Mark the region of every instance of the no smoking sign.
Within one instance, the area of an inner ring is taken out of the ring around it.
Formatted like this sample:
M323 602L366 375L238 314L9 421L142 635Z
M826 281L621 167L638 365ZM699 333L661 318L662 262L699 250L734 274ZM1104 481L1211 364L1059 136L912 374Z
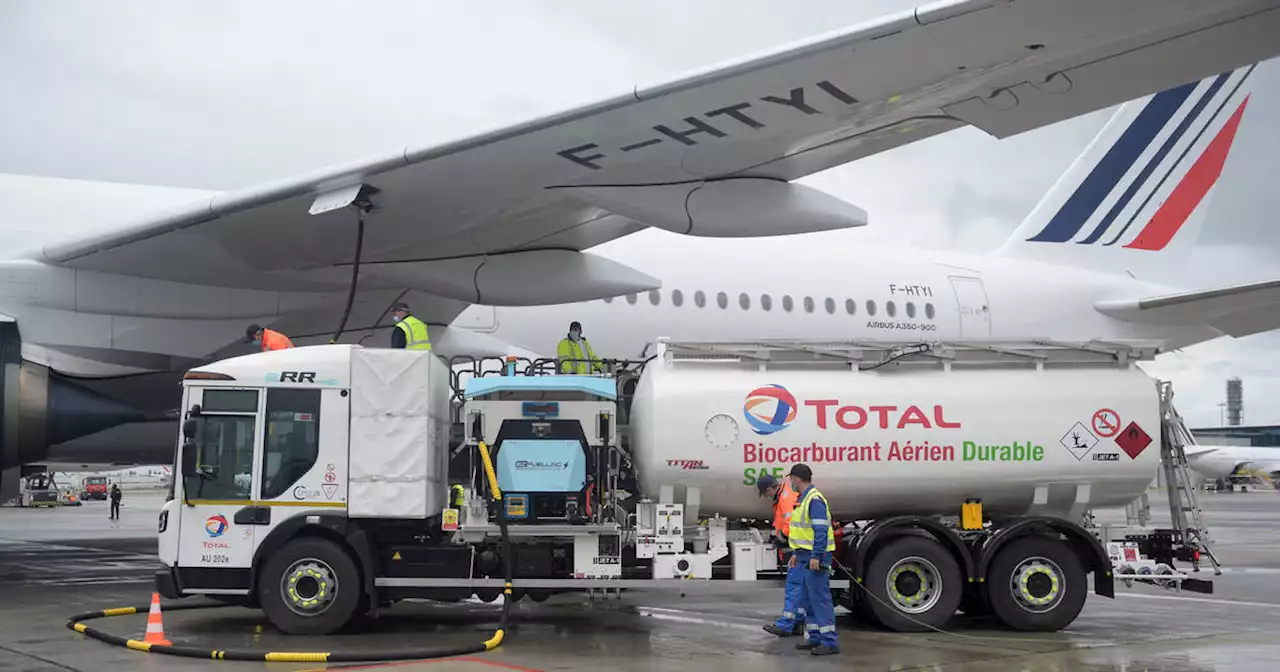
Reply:
M1118 413L1110 409L1103 408L1095 412L1092 419L1092 428L1095 434L1104 438L1110 438L1115 436L1120 430L1120 421Z

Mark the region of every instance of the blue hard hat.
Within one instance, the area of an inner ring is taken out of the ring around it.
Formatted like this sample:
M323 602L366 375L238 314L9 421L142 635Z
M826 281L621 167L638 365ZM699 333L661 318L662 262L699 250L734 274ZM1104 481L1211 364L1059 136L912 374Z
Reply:
M761 475L760 475L756 483L760 496L764 496L767 489L777 484L776 479L770 474L766 473Z

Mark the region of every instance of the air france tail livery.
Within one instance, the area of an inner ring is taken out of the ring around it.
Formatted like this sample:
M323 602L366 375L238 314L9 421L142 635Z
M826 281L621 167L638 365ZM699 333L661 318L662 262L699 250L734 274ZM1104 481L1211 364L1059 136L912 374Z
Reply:
M743 242L754 250L734 253L732 265L673 248L642 269L662 278L662 289L620 298L536 308L470 307L460 319L504 341L548 353L571 319L584 322L584 333L600 356L634 357L655 336L715 341L748 338L862 339L1130 341L1174 349L1225 335L1243 336L1280 327L1280 281L1190 290L1168 287L1159 280L1187 259L1205 222L1211 198L1249 103L1250 66L1193 82L1123 105L1003 246L990 256L865 247L853 254L816 247L801 257L777 258L767 241Z

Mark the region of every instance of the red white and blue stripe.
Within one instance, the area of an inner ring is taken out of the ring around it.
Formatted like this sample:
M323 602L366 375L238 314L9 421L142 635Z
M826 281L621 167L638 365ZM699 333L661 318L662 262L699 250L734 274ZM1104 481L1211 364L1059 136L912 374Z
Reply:
M1032 242L1111 246L1119 244L1126 249L1159 251L1170 243L1219 178L1249 97L1239 100L1238 95L1255 66L1250 66L1166 90L1150 96L1039 232L1024 240Z

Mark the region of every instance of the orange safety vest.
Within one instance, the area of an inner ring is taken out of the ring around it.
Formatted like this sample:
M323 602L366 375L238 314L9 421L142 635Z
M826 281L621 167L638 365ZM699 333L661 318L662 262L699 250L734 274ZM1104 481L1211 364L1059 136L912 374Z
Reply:
M282 333L269 329L264 328L261 346L263 352L295 347L290 339Z
M782 538L790 535L791 514L798 500L799 495L792 488L788 479L783 484L774 505L773 527Z

